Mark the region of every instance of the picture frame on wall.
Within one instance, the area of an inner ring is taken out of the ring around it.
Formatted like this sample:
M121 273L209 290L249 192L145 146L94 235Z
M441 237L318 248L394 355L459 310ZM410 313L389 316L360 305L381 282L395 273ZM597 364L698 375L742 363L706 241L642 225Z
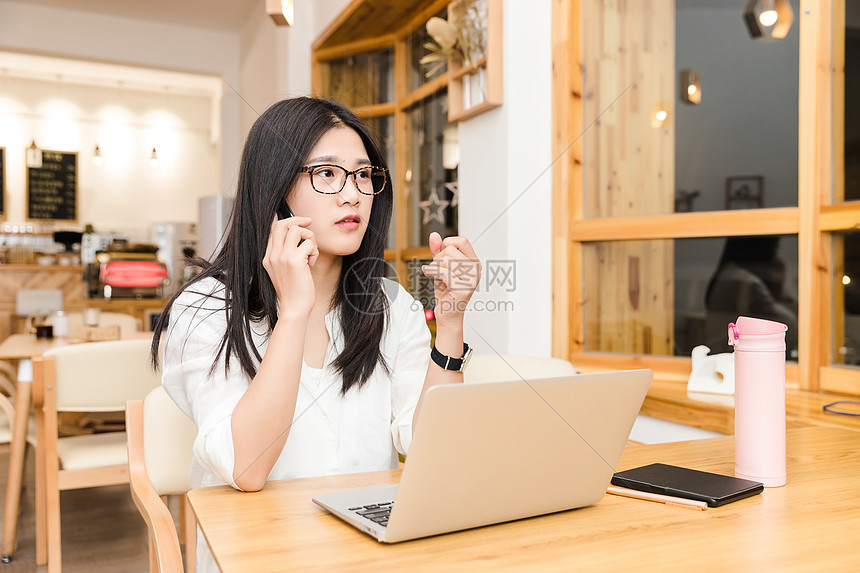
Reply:
M726 179L726 209L750 209L761 208L764 206L763 195L764 191L763 176L759 175L749 175L747 176L731 176Z

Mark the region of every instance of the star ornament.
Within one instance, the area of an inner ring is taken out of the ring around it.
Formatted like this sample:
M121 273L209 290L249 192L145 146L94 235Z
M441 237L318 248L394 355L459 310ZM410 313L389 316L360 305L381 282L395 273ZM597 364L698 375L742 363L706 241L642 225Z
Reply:
M459 193L458 182L450 182L444 184L445 189L451 192L453 195L450 201L450 205L453 207L457 207L459 203Z
M444 209L449 206L450 202L451 201L440 199L436 189L434 189L429 196L428 200L419 202L419 205L423 212L422 224L426 224L433 220L436 220L444 225L445 221Z

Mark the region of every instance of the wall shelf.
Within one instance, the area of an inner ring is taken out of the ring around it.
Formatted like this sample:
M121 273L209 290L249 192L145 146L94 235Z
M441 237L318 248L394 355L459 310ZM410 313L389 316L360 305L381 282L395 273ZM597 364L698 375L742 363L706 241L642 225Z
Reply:
M462 6L472 4L486 7L485 49L483 55L472 62L465 64L457 58L449 60L448 90L449 96L448 121L453 122L462 121L476 116L484 112L502 105L503 101L502 64L502 0L461 0L451 3L448 8L449 18L454 10L463 10Z

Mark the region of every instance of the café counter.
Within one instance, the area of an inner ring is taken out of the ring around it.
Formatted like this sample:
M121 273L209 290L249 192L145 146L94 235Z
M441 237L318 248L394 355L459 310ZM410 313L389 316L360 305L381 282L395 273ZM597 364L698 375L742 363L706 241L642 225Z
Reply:
M86 267L77 265L2 264L0 268L0 340L11 334L24 332L25 319L16 316L16 293L18 289L59 289L63 291L64 310L73 312L89 308L98 308L106 312L117 312L130 314L140 319L144 330L149 330L151 316L161 312L167 300L159 298L134 299L130 298L113 298L109 300L98 298L87 298L87 286L84 280L84 272Z

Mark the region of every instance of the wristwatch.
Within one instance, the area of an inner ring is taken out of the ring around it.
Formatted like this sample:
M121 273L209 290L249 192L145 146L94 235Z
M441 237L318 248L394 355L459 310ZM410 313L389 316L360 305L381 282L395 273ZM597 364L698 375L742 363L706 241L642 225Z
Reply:
M463 354L461 358L455 358L442 354L434 345L431 351L431 358L437 365L446 370L457 372L463 372L472 354L472 349L465 342L463 345Z

